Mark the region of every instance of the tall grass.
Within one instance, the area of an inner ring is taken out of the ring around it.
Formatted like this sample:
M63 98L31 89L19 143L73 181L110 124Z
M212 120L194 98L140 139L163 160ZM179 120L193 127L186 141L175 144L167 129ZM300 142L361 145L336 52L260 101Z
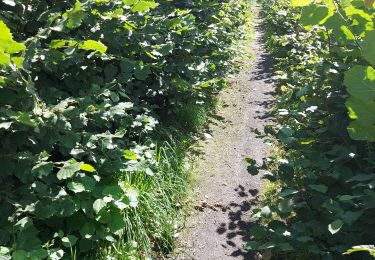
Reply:
M184 208L189 200L189 187L191 173L189 163L186 158L186 154L192 142L192 136L207 124L208 116L214 105L200 105L190 104L183 107L166 121L162 122L152 139L160 140L155 158L158 162L157 167L154 171L155 175L150 176L142 172L129 173L123 176L122 182L138 191L138 207L124 210L124 216L126 227L123 238L103 250L95 259L155 259L174 251L178 228L184 221Z

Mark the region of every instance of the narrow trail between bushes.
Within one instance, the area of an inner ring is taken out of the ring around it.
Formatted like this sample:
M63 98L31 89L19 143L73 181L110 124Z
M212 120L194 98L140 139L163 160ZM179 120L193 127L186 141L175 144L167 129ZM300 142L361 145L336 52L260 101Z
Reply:
M202 154L197 161L197 172L199 176L197 198L194 204L196 209L187 220L186 226L179 239L177 254L173 259L190 259L207 260L230 259L256 259L256 255L246 252L243 248L244 244L249 238L249 229L251 225L251 211L256 203L256 199L263 187L261 176L252 176L246 171L247 166L245 158L253 158L260 163L267 154L269 147L250 130L254 128L261 130L270 122L269 110L273 102L273 93L271 69L262 41L262 34L258 24L254 24L254 38L251 43L254 57L249 67L245 69L231 80L230 87L220 94L221 104L215 116L211 117L205 140L201 140L198 144Z

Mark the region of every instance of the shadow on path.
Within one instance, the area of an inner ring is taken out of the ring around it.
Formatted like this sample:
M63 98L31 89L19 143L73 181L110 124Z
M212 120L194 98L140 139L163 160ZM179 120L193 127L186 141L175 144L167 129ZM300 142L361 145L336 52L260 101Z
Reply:
M200 211L192 215L187 223L188 232L183 233L178 241L181 249L177 258L179 260L217 260L221 259L234 260L249 260L260 259L258 254L244 249L244 244L251 239L250 229L254 222L251 218L251 212L256 208L257 198L263 186L263 181L260 176L251 176L246 170L245 158L250 157L260 162L268 154L269 148L263 141L257 138L257 133L254 129L261 133L266 125L272 121L272 117L269 112L274 103L274 93L272 84L273 74L271 58L265 53L263 34L260 26L256 26L252 43L253 54L255 58L251 63L251 68L241 71L234 79L235 84L226 91L221 92L220 97L223 103L217 114L211 117L212 123L208 132L213 137L206 140L202 140L199 144L204 152L197 166L197 170L201 177L198 192L198 200L202 203L196 208ZM220 121L220 124L215 124L214 121Z
M228 218L228 223L220 223L220 224L216 231L220 235L226 236L226 245L222 245L223 247L228 248L233 248L231 255L233 257L240 257L244 259L256 259L257 255L242 249L244 243L250 240L249 230L251 226L251 222L249 222L250 215L252 207L256 205L256 197L259 192L257 189L244 190L246 189L240 184L234 191L241 197L245 199L240 203L235 203L233 202L229 204L227 209L223 209L223 211L227 212ZM236 244L236 239L238 242L238 236L242 244L240 245Z
M243 245L252 238L249 230L254 222L251 219L251 212L256 206L259 193L258 189L246 189L244 186L240 185L233 190L236 192L239 198L237 202L230 203L226 209L228 218L226 223L220 223L217 228L216 232L220 235L226 237L226 245L221 245L226 248L232 248L230 256L237 259L241 259L250 260L259 259L259 254L245 250ZM264 86L265 84L272 85L274 73L272 67L272 59L267 53L261 52L254 65L252 74L248 82L250 88L256 88ZM274 106L275 102L272 96L275 96L275 91L271 90L262 93L262 98L251 100L250 104L255 105L256 109L253 118L256 120L261 120L264 127L264 122L272 121L272 114L269 110ZM264 50L264 37L261 33L255 42L259 48ZM260 33L262 30L261 26L257 26L257 29ZM257 129L261 131L264 129Z

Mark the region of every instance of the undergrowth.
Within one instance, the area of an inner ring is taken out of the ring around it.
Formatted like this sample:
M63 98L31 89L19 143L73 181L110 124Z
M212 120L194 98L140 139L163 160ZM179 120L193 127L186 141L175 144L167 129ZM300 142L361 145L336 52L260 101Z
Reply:
M247 250L266 252L272 251L272 259L369 259L374 255L375 200L374 149L375 132L373 112L374 108L375 70L374 41L375 1L287 1L264 0L260 2L262 8L264 37L266 47L274 64L274 82L277 101L273 114L275 120L274 124L265 128L265 132L276 148L269 158L265 158L262 169L267 171L263 177L269 181L263 199L253 215L259 222L250 229L251 239L246 246ZM258 173L254 161L249 160L251 173Z
M238 52L236 44L245 38L248 1L218 0L179 1L161 0L28 0L8 0L0 2L0 259L96 259L100 258L127 259L141 259L154 257L173 250L176 227L186 192L188 172L185 168L184 154L189 146L192 132L200 130L207 120L206 104L226 85L225 78L239 66L232 61Z

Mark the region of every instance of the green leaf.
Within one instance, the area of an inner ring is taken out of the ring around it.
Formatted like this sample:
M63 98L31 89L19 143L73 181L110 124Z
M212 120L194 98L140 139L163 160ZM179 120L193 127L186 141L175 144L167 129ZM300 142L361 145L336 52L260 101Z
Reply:
M93 249L94 245L96 244L92 243L94 242L88 239L81 239L79 243L79 249L81 253L83 253L87 252L92 249Z
M51 205L44 205L43 202L38 202L35 209L35 213L39 219L47 219L53 216L56 212L56 211L55 207L50 204Z
M341 195L340 197L339 195L339 200L342 201L349 201L359 198L360 196L345 195Z
M78 239L76 236L72 235L68 235L68 236L62 238L61 240L63 245L68 248L73 247L76 243Z
M24 44L16 42L17 41L11 41L8 45L6 49L6 52L10 54L14 54L25 50L26 48L26 46Z
M303 243L307 243L307 242L315 240L311 237L309 236L299 236L301 237L297 237L296 240Z
M49 43L49 48L53 49L57 49L65 46L71 41L59 39L55 39L57 40L52 40L50 44Z
M349 117L354 120L356 120L360 123L366 125L373 125L375 122L375 113L372 112L375 111L375 101L372 101L364 102L360 100L353 97L350 97L346 102L345 104L349 112Z
M51 260L58 260L62 259L64 255L64 251L61 249L51 249L50 252L49 256Z
M116 212L112 214L111 215L111 220L109 224L108 222L108 227L110 228L111 232L113 232L115 233L122 230L125 226L126 225L124 219L123 215L121 213L117 212Z
M277 245L281 250L281 251L285 252L289 251L293 251L294 249L290 243L280 243Z
M307 187L309 187L313 190L317 191L321 193L326 193L328 191L328 187L325 185L310 185Z
M311 5L303 7L301 16L300 21L301 25L302 25L307 29L308 29L315 25L319 25L324 23L332 14L329 8L325 6L314 4Z
M344 10L347 16L352 22L351 26L358 36L363 37L365 34L365 30L369 31L374 30L374 27L373 18L372 14L368 12L361 7L360 7L353 4L346 6Z
M10 30L5 23L1 20L0 21L0 50L4 50L4 47L8 45L7 44L13 40L13 38Z
M145 80L148 76L150 73L151 75L151 71L149 67L149 66L144 65L143 61L136 63L134 70L134 75L137 79L141 80Z
M279 130L278 135L279 140L285 144L289 144L293 143L296 139L294 136L295 132L292 128L288 127L283 127Z
M22 57L12 57L11 60L17 67L18 69L22 69L23 67L24 58Z
M369 61L371 65L375 66L375 49L374 45L375 41L375 30L371 30L373 31L367 31L363 40L362 47L362 53L364 58L368 60L368 63Z
M0 256L4 256L9 254L10 252L10 248L2 246L0 246Z
M42 249L35 250L30 252L28 258L29 256L29 259L35 260L44 259L48 257L48 253L47 250L45 250L41 248Z
M1 20L0 21L0 65L8 65L10 61L10 56L6 54L12 54L17 53L26 49L25 45L21 43L19 43L13 40L13 37L10 31L10 30L5 23Z
M109 64L105 66L104 71L105 77L106 77L108 81L112 81L114 77L118 74L118 70L117 66L114 66L113 64Z
M41 162L33 167L31 173L32 171L32 174L39 176L37 177L41 177L48 176L53 170L54 166L52 162Z
M128 6L132 6L138 2L140 1L138 0L123 0L123 4Z
M364 125L357 121L353 121L355 122L351 122L347 129L350 136L353 140L365 140L371 142L375 142L375 126L373 125Z
M110 195L111 197L115 199L119 199L124 195L124 191L117 185L109 185L105 187L102 192L102 195L106 196Z
M90 191L94 190L97 181L92 177L86 176L79 178L79 182L83 184L86 191Z
M263 239L267 236L267 232L265 228L259 225L256 225L251 228L250 229L250 235L254 236L255 239L259 240Z
M276 247L276 243L272 242L267 242L263 244L261 244L258 248L258 250L264 250L274 248Z
M63 18L67 19L65 23L67 28L72 29L79 27L82 24L83 20L86 16L86 15L83 11L81 2L77 0L73 8L63 14Z
M24 229L19 232L17 232L17 244L18 248L22 248L24 250L28 252L34 250L39 249L41 245L41 241L38 237L39 230L33 225L30 225L28 228Z
M341 216L344 222L350 225L354 222L356 221L363 215L364 211L347 211Z
M131 11L134 12L145 12L149 10L150 9L154 8L158 6L158 4L151 0L140 0L132 7Z
M132 160L137 160L137 154L134 152L130 150L125 150L123 151L124 157L125 159Z
M246 241L245 248L245 249L251 251L258 250L258 249L260 245L260 243L256 241L248 241L247 243Z
M333 213L339 215L343 214L344 210L341 208L341 204L336 201L332 199L328 199L321 205L325 208L331 213Z
M3 129L8 130L11 126L13 123L14 122L4 122L0 123L0 129Z
M103 199L97 199L93 204L93 208L96 214L98 214L102 209L106 207L107 204L106 203Z
M358 246L354 246L350 249L346 251L346 252L342 254L345 255L351 254L357 252L368 252L371 256L375 257L375 246L373 245L360 245Z
M86 222L80 230L80 233L84 238L89 239L93 236L96 230L95 224L91 222L88 222L87 224Z
M280 201L278 205L278 209L279 209L281 213L290 214L288 213L292 212L294 206L294 202L293 199L284 199Z
M0 52L0 67L7 67L10 63L10 56L4 53Z
M60 217L66 217L71 216L80 209L80 200L76 199L67 196L63 198L58 200L55 207L58 211L59 212L57 212Z
M14 118L17 122L25 125L28 126L35 128L37 127L37 124L35 120L31 118L31 115L29 113L25 112L18 112L16 116Z
M312 3L314 1L310 0L291 0L291 6L294 7L299 7L306 6Z
M339 232L343 225L344 224L342 220L338 219L334 221L328 225L328 229L331 234L337 234L335 233Z
M131 188L126 188L125 191L126 197L124 197L123 201L130 206L135 208L136 207L138 206L138 195L139 197L138 191L137 189L130 187Z
M85 191L86 190L85 187L82 183L78 182L69 182L67 186L69 189L75 193L80 193Z
M362 101L368 102L375 100L375 69L369 66L368 67L360 65L356 65L345 73L345 77L344 82L350 95Z
M261 208L261 210L260 214L265 217L268 217L272 215L272 212L270 207L268 206L264 206L266 207Z
M345 20L337 13L336 13L330 17L324 22L324 26L327 28L332 30L332 34L338 42L343 43L341 44L346 44L355 40L355 36L352 32L348 27Z
M98 41L92 40L87 40L80 44L79 44L78 48L80 49L94 51L99 51L101 53L105 53L107 51L107 47L102 43Z
M14 0L3 0L2 2L5 4L12 6L15 6L16 4Z
M28 259L27 252L23 250L17 250L13 252L12 255L12 259L15 260L26 260Z
M76 163L72 163L64 165L57 173L57 177L60 181L61 180L67 179L73 177L74 174L79 171L82 164L83 163Z
M278 196L285 198L283 197L287 197L291 195L297 194L300 191L293 189L285 189L277 195L280 195Z
M366 67L367 66L356 65L346 72L344 82L351 97L347 100L346 105L349 111L349 116L356 120L348 126L348 131L351 138L355 140L360 140L375 141L375 116L372 112L375 106L375 69L370 66Z
M95 169L92 165L88 164L83 164L80 166L80 170L88 172L94 172L95 170Z
M21 219L15 224L14 223L14 227L17 228L18 231L21 231L26 229L32 226L33 224L33 223L32 219L28 217L25 217Z
M9 175L12 174L15 169L16 165L12 161L7 158L1 158L0 156L0 166L1 164L0 171L0 177L4 177Z

